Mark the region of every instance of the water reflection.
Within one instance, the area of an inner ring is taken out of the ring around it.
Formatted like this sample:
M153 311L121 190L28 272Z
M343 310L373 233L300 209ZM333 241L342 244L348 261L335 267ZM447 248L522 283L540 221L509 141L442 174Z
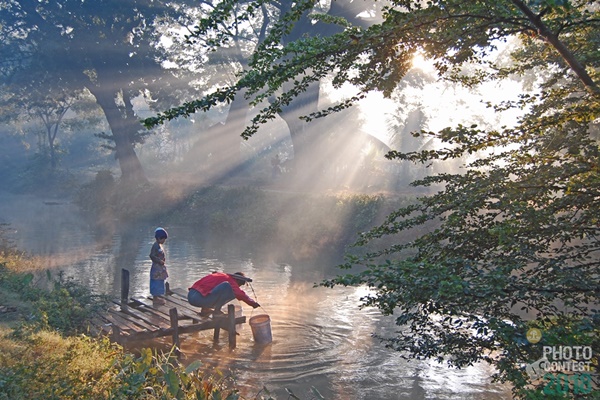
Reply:
M253 342L251 330L247 324L240 328L237 349L229 350L225 332L220 343L213 344L211 331L184 336L181 343L185 362L199 359L207 366L233 372L244 394L253 396L265 385L277 398L288 398L285 387L301 398L310 398L310 388L314 387L328 399L501 399L511 397L508 388L502 385L489 383L491 372L484 364L456 371L434 363L403 360L399 353L388 350L370 335L376 331L391 336L397 328L389 318L385 318L374 309L358 310L357 303L366 293L364 288L314 289L313 284L335 271L324 267L330 260L296 261L272 254L229 241L214 241L191 229L160 223L168 229L170 235L165 245L171 286L185 288L201 277L215 270L241 271L254 279L252 297L256 296L263 309L254 310L242 302L243 313L249 318L258 313L269 313L274 341L268 345L259 345ZM149 251L153 241L153 226L138 226L124 229L118 234L97 233L71 212L61 216L61 207L74 211L67 205L47 206L40 202L20 219L9 221L17 231L17 244L30 252L48 257L48 268L63 270L96 292L120 296L120 268L130 269L131 296L147 296L149 292ZM0 207L0 216L18 215L4 206ZM162 347L168 351L170 340L165 337Z

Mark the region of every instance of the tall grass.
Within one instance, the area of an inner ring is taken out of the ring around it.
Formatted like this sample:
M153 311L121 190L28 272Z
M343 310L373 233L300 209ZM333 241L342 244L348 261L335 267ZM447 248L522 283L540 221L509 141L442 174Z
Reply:
M104 339L98 340L83 336L64 337L55 332L43 330L15 339L5 331L0 332L0 399L14 400L29 399L243 399L233 385L233 377L222 374L205 375L201 369L202 365L198 362L184 368L171 354L160 354L144 348L138 355L124 353L122 348ZM259 395L256 399L266 398Z

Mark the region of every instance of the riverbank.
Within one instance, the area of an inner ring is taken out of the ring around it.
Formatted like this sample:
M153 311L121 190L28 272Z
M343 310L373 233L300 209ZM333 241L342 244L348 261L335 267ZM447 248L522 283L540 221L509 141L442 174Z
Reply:
M86 333L87 320L105 304L101 297L91 295L83 288L72 282L50 277L49 289L39 278L45 274L41 269L31 270L31 260L23 258L22 254L4 249L0 254L0 399L21 400L37 398L44 399L160 399L164 398L191 399L206 398L241 399L232 377L222 373L209 373L203 370L201 362L195 362L185 367L170 353L165 354L148 349L141 349L138 354L127 353L119 346L104 338L95 338ZM259 389L254 399L266 399L263 390Z

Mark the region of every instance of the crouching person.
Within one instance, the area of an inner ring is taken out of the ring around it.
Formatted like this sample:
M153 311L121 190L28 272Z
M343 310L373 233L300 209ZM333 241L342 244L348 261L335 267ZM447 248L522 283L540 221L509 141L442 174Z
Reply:
M221 272L214 272L202 278L194 283L188 290L188 301L192 306L201 307L200 316L206 317L212 314L213 317L223 315L221 308L223 305L235 299L242 301L254 308L260 307L258 303L247 295L240 287L252 281L241 272L237 272L233 274L229 274Z

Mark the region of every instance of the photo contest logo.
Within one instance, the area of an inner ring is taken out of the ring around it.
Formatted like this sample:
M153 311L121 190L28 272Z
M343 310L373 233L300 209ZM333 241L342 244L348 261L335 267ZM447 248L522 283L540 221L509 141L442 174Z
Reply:
M526 365L526 372L532 381L543 379L545 383L543 391L546 394L565 394L569 393L578 394L589 394L593 389L593 384L592 375L595 371L592 364L593 354L592 346L582 345L553 345L553 346L542 346L542 357L538 360L532 363ZM531 344L536 344L540 342L542 338L542 331L536 328L532 328L527 332L526 337Z

